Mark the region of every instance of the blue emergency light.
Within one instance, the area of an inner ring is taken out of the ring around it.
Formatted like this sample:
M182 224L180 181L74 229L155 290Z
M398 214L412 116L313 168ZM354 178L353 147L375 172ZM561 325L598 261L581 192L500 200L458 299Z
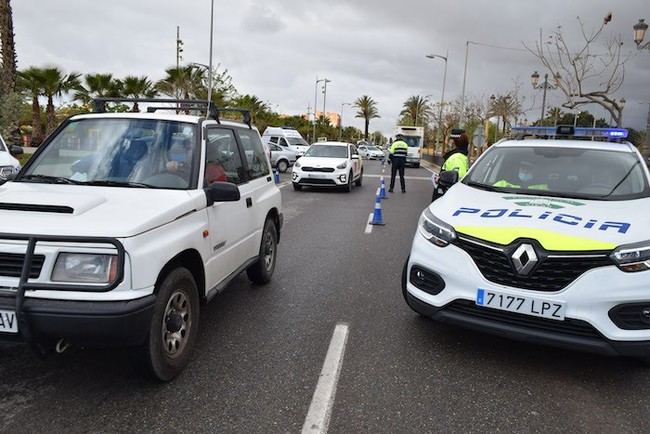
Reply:
M573 137L596 138L623 139L628 138L628 130L621 128L599 128L579 127L560 125L556 127L534 126L512 127L512 135L529 136L544 136L561 137L568 136Z

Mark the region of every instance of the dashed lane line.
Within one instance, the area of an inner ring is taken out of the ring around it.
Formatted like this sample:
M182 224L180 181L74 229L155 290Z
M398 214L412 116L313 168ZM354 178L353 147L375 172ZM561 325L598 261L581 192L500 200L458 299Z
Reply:
M372 224L373 214L375 213L370 213L368 219L367 224L365 228L365 234L371 234L372 232L373 225Z
M317 384L302 430L302 434L323 433L327 432L334 402L337 385L341 370L349 332L349 325L342 323L338 323L335 327L325 359Z

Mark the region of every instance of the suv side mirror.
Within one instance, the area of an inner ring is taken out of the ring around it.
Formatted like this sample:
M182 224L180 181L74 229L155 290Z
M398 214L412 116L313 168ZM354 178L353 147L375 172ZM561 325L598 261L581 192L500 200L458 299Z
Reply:
M18 156L22 155L24 152L23 148L20 146L14 145L10 145L9 148L10 154L15 157Z
M439 181L438 182L440 186L444 188L448 188L458 182L459 176L458 172L454 170L449 171L444 171L440 173Z
M214 182L204 189L206 196L207 206L212 206L216 202L230 202L239 201L241 197L239 189L235 184L226 182Z

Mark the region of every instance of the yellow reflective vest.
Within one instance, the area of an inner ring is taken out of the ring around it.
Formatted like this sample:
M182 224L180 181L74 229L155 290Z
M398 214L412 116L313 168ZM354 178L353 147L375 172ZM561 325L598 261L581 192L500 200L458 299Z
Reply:
M469 168L469 161L468 157L464 154L460 152L456 152L447 158L447 159L443 165L441 170L446 171L457 170L460 180L464 177L467 172Z

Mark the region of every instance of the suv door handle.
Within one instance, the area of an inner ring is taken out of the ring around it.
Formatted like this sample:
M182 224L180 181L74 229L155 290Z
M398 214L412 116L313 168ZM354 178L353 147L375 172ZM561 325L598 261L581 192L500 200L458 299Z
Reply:
M253 203L252 202L252 198L248 197L247 199L246 197L246 202L247 208L248 208L252 207Z

